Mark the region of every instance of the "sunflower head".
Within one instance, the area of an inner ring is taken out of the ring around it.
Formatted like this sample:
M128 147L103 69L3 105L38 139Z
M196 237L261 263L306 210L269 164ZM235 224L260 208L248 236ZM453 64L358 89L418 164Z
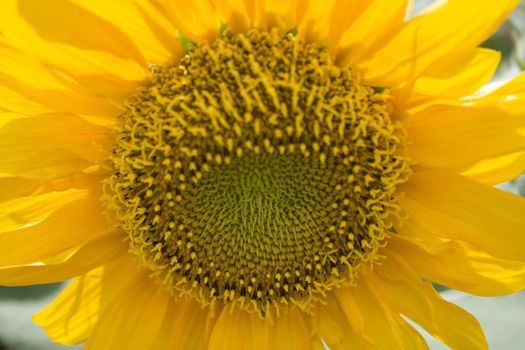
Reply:
M131 1L27 0L0 1L0 113L11 119L0 123L0 283L8 286L55 282L75 278L53 304L35 317L54 341L69 344L86 342L85 349L308 350L323 348L323 340L331 349L426 349L426 343L406 320L411 320L454 349L487 349L487 343L478 322L469 313L442 299L430 282L435 282L478 295L501 295L525 288L524 201L489 186L513 178L525 168L524 74L498 88L480 90L491 78L499 62L499 53L477 47L511 11L518 0L439 0L424 11L408 15L407 0L341 1L299 0L135 0Z

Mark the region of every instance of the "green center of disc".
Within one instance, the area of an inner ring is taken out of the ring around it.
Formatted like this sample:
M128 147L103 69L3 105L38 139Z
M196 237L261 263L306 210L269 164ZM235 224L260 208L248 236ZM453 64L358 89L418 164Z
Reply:
M218 263L226 271L241 276L251 275L264 276L270 267L273 273L300 270L304 265L314 261L316 255L322 254L326 247L324 243L329 228L323 221L323 216L328 208L339 199L334 187L337 182L333 167L314 164L316 158L306 159L301 154L261 154L247 154L241 158L237 158L231 164L217 166L188 191L180 206L181 222L194 237L194 251L200 264L207 266Z

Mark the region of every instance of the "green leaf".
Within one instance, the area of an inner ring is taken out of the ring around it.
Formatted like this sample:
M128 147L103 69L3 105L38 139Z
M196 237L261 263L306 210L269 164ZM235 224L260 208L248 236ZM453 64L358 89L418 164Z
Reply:
M290 36L296 37L298 34L298 30L297 26L295 26L293 27L285 33L288 35L292 35Z
M183 49L183 52L186 54L195 49L199 46L194 42L189 39L180 31L178 31L178 37Z

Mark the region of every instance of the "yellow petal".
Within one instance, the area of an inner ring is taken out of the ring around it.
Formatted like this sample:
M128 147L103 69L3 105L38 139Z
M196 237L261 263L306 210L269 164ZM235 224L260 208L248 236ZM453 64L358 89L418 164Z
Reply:
M0 204L0 232L12 231L27 225L38 223L62 206L80 199L88 198L89 194L88 190L82 189L70 189L60 192L56 191L33 196L26 198L18 198Z
M235 31L245 31L253 27L265 29L273 27L276 27L282 30L288 30L294 27L300 27L302 18L306 8L309 8L311 1L283 0L279 1L273 0L212 0L213 7L216 9L216 16Z
M106 22L73 3L63 0L54 0L42 6L42 2L31 0L7 0L2 2L0 9L0 30L3 35L3 41L22 53L38 59L65 84L69 84L74 90L88 92L94 95L104 95L122 103L125 94L141 86L147 75L147 64L137 48L126 35L110 23ZM20 75L15 76L20 79Z
M219 35L220 25L220 18L216 6L228 6L229 1L223 1L217 4L212 1L197 0L195 1L171 0L165 1L154 1L163 9L177 29L184 33L185 36L194 41L199 42L215 38ZM230 21L225 23L231 25Z
M399 253L414 269L422 277L446 286L480 296L494 296L510 294L525 288L525 267L522 261L514 261L496 258L480 251L471 245L451 240L445 249L438 253L427 251L424 246L398 235L393 235L389 240L388 249Z
M174 45L165 46L165 40L156 32L154 27L148 24L147 17L136 3L123 1L117 2L111 2L103 0L84 1L80 0L72 0L76 5L85 9L104 21L112 24L124 33L126 37L132 41L137 47L148 63L164 63L180 56L180 51L174 51ZM177 41L176 33L173 33L172 40ZM118 12L118 16L114 15Z
M34 316L33 321L42 327L53 342L66 345L74 345L84 341L88 338L96 324L99 315L102 284L102 278L105 270L101 267L89 272L85 275L75 278L55 300L45 309Z
M319 307L319 321L318 328L321 336L331 350L360 349L374 349L374 344L367 339L365 334L361 334L357 332L356 327L352 323L348 321L347 317L354 319L357 313L360 317L358 307L355 313L347 312L345 313L336 298L326 300L328 305ZM345 307L344 310L350 310ZM362 328L358 331L362 332Z
M370 21L373 21L372 17L374 10L368 13L369 17L365 19L363 13L369 8L375 6L372 3L363 1L353 0L337 0L332 1L333 5L329 13L329 18L327 22L320 24L327 27L328 31L328 43L332 49L336 50L343 44L347 42L341 43L342 37L351 29L353 25L362 25L364 31L367 31ZM356 41L360 40L360 38L356 38Z
M211 333L209 345L209 350L231 350L254 349L268 350L273 349L307 350L313 348L313 341L308 326L305 321L304 317L299 310L295 309L291 310L286 310L278 316L275 316L273 320L267 318L263 319L256 314L252 314L238 309L231 310L229 307L225 307L217 321Z
M268 320L262 319L258 314L250 313L238 309L232 310L226 306L219 317L211 334L209 346L209 350L222 350L261 349L269 349L270 326ZM294 337L294 334L289 334L289 337Z
M40 223L14 231L0 233L0 250L2 254L0 258L0 266L2 267L35 263L69 250L77 248L90 240L99 238L114 232L113 225L106 219L98 196L86 199L78 200L62 206Z
M235 31L245 31L253 27L264 28L277 27L282 30L288 30L296 27L300 35L307 40L332 44L336 43L330 40L331 35L334 39L341 36L343 30L358 16L360 8L368 6L366 3L353 0L349 1L334 0L324 1L309 0L305 1L291 0L258 0L254 1L240 0L213 0L212 2L221 20Z
M383 46L403 24L407 7L407 0L377 0L375 1L340 1L339 4L345 4L354 3L353 8L340 8L341 5L336 5L333 10L338 16L346 18L346 23L343 22L344 26L340 27L338 32L332 33L330 40L330 45L335 51L338 63L343 66L346 66L357 63L368 58L369 52L375 50L379 46Z
M435 291L430 282L424 282L415 274L407 263L401 258L404 252L388 252L386 264L376 266L375 272L365 276L375 288L376 293L389 304L392 309L404 315L424 328L427 332L453 349L463 350L480 349L488 349L487 341L477 319L467 312L459 307L442 299L440 295Z
M10 112L14 112L18 114L31 115L44 113L52 111L50 109L43 106L31 100L24 97L24 96L17 92L4 86L0 85L0 109Z
M453 52L459 47L473 49L480 44L494 32L518 4L518 0L506 0L495 2L491 0L449 0L447 1L439 1L407 23L398 35L388 41L386 45L370 55L370 59L360 63L366 81L371 84L385 86L398 84L402 82L412 81L416 77L431 64ZM442 60L442 65L448 65L447 60Z
M471 168L461 174L465 176L485 184L494 185L515 179L525 171L525 151L520 151L514 153L499 157L482 160Z
M63 0L53 0L43 3L37 0L19 0L15 2L5 0L2 5L5 15L16 8L18 21L10 18L11 22L25 21L40 37L51 42L64 43L87 50L110 52L118 57L134 59L138 62L143 62L143 58L140 52L128 36L110 22L96 16L71 2ZM10 24L4 24L4 26L11 29ZM6 30L7 37L11 32ZM24 40L20 36L18 40Z
M267 19L267 23L268 28L274 27L282 27L290 29L294 27L298 27L302 20L302 16L304 15L304 7L307 3L305 1L291 0L264 0L265 12Z
M254 26L264 26L264 2L259 0L252 1L236 0L226 0L222 1L214 1L213 3L223 20L236 31L244 31Z
M346 318L346 320L354 331L359 334L364 334L364 317L355 297L353 297L352 293L342 291L338 293L336 290L335 294L335 301L337 301L343 312Z
M407 218L403 222L402 226L398 229L397 233L405 238L407 238L414 242L424 247L425 250L432 253L439 253L447 249L450 243L451 239L447 239L440 236L436 236L433 232L429 231L418 222L421 220L417 220L407 215Z
M71 150L63 149L56 150L46 150L38 151L33 154L29 155L24 159L19 161L6 164L0 164L0 170L6 174L13 174L19 177L36 180L53 181L66 181L77 176L86 169L94 164L80 157Z
M100 311L99 319L95 328L86 343L84 349L89 350L140 349L152 349L152 345L158 336L165 316L172 298L168 291L158 285L150 278L145 275L129 285L126 291Z
M354 0L335 0L323 1L309 0L305 1L290 0L286 1L281 1L279 6L268 5L280 1L262 2L266 4L266 12L272 12L273 16L282 18L281 26L285 23L290 27L296 27L300 36L311 42L316 42L325 43L331 50L334 54L338 53L342 36L360 16L366 7L370 7L370 2L366 2ZM272 25L271 21L267 19L268 25Z
M26 84L31 84L35 87L40 87L44 89L57 89L66 88L65 85L67 82L62 81L56 76L51 73L41 60L33 56L28 55L20 50L16 45L11 42L5 37L1 36L0 39L0 62L2 82L6 81L5 76L13 77Z
M312 350L326 350L326 348L325 344L324 339L323 339L319 337L316 337L313 339Z
M209 338L209 324L211 320L216 320L217 315L210 317L208 309L202 308L200 304L193 300L172 300L167 307L166 315L163 321L156 340L152 345L150 349L187 349L206 350Z
M525 229L525 199L495 188L483 185L458 175L441 172L416 172L411 178L409 183L401 188L405 195L401 200L401 204L412 220L419 224L420 228L429 232L430 236L440 237L470 243L491 255L505 259L525 261L525 247L523 240Z
M487 49L480 48L475 50L460 50L446 57L448 62L458 62L449 66L444 66L439 62L430 65L426 72L424 72L416 80L411 93L410 99L407 103L407 107L424 103L432 103L432 99L458 98L472 94L485 85L491 80L498 66L501 56L499 52ZM392 94L401 94L394 89Z
M525 115L525 105L523 101L525 98L525 72L522 73L506 82L500 83L494 83L487 89L465 100L467 105L476 106L496 106L511 114L518 115Z
M44 259L40 262L31 265L0 268L0 285L9 286L15 286L39 284L53 283L63 281L86 273L113 260L123 254L127 254L127 245L122 241L122 237L116 235L93 241L72 252L67 252L61 257L55 257L52 259Z
M270 349L309 350L315 346L317 340L312 338L312 332L308 323L307 320L310 316L303 314L299 309L292 309L287 312L280 313L279 317L275 317L273 326L270 331Z
M410 142L408 151L411 157L419 164L431 167L466 169L483 159L509 154L518 151L525 150L525 117L509 115L500 110L491 108L470 108L454 106L436 105L423 110L410 117L408 121L408 131Z
M297 6L296 19L297 17L296 24L300 35L310 42L315 42L328 43L329 33L329 24L333 13L332 9L335 4L340 3L344 5L343 1L333 0L325 1L308 0L310 1L296 1Z
M100 97L90 96L66 89L44 89L35 87L8 76L3 76L0 72L0 83L8 86L7 91L8 95L15 93L22 97L22 101L26 100L33 104L37 103L44 112L48 111L70 113L76 113L86 115L104 117L113 119L122 113L122 108L106 101L104 97ZM25 106L21 108L21 103L14 105L6 105L6 109L16 112L19 111L27 115L33 114L32 111L28 111ZM38 114L39 109L35 110Z
M182 46L179 40L179 29L170 16L167 7L170 2L159 0L136 0L134 3L138 8L144 21L152 33L166 50L171 53L172 59L176 59L183 54Z
M0 131L0 171L11 173L23 172L35 168L29 161L37 155L43 158L41 161L48 165L51 160L57 160L59 165L66 166L71 159L71 152L75 153L79 159L74 163L81 165L82 159L92 162L103 162L107 160L110 147L113 141L113 134L110 129L94 125L73 114L66 114L54 113L41 115L36 117L17 119L4 126ZM61 158L57 155L63 155L64 164L60 164Z
M16 97L19 103L2 99L0 105L9 110L19 111L22 103L24 107L21 112L25 112L28 106L34 111L39 105L44 111L48 110L79 113L89 115L109 116L113 118L120 113L121 109L112 103L105 97L100 94L88 94L78 91L84 89L70 81L60 78L39 60L34 57L8 46L4 43L5 39L0 36L0 84L4 85L1 92L8 97Z
M353 309L345 309L346 300L353 299L358 306L363 317L363 333L369 341L373 343L376 349L429 349L420 334L396 313L389 309L382 300L374 296L373 292L364 279L359 279L357 286L338 289L334 293L346 315L350 314Z
M64 76L64 79L72 79L80 88L74 87L78 90L88 95L95 95L106 97L114 104L119 106L123 106L133 93L147 85L145 74L135 79L131 78L133 71L129 72L130 80L124 79L111 74L84 72L82 68L78 67L68 67L62 62L59 64L50 68L55 74Z
M67 181L66 184L66 188L58 189L53 183L49 182L38 181L17 177L0 177L0 188L3 190L0 193L0 203L1 203L21 197L25 197L49 192L62 190L71 187L71 182Z
M135 287L138 280L141 284L147 276L146 271L139 268L135 260L127 254L107 265L93 270L73 280L66 288L47 308L35 315L33 319L37 324L41 325L52 340L57 343L71 345L84 341L90 336L100 316L101 310L105 310L124 295L127 295L131 288Z

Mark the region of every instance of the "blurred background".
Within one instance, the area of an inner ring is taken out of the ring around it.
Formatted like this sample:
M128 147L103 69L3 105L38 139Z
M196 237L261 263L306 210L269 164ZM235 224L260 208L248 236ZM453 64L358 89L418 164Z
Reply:
M0 287L0 350L42 350L81 349L81 346L73 347L66 347L52 344L43 331L31 321L32 315L42 309L53 300L58 293L64 288L65 284L48 285L12 288ZM479 319L487 335L492 350L514 350L525 349L525 292L497 298L486 298L472 296L437 286L444 298L453 302L466 309ZM520 71L525 70L525 0L522 0L520 6L511 17L483 46L502 52L503 59L494 80L498 81L517 75ZM525 196L525 176L511 182L501 185L503 189ZM427 335L431 349L439 350L448 348ZM416 13L429 4L432 0L416 0L415 5Z

